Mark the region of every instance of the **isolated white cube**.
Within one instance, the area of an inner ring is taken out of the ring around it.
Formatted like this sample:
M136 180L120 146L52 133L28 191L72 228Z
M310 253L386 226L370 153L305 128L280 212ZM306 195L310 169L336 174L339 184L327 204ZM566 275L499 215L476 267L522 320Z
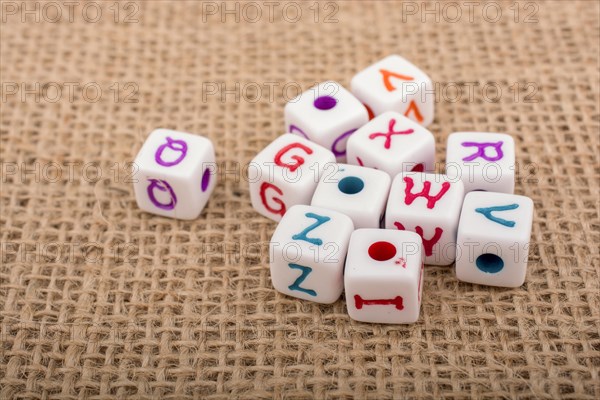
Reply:
M343 278L344 266L350 237L354 229L351 219L345 215L335 211L304 205L297 205L290 208L278 225L271 239L270 246L270 267L272 283L276 290L287 295L320 303L333 303L339 298L343 290Z
M311 205L339 211L352 218L355 228L379 228L382 223L391 181L389 175L384 172L368 168L345 164L337 164L335 169L327 170L322 176L312 198Z
M399 113L390 111L376 117L358 130L350 137L347 147L347 159L349 164L358 165L381 170L387 172L393 179L398 173L410 171L433 171L435 167L435 139L430 131Z
M359 229L352 234L347 257L344 278L345 296L349 315L352 319L364 322L398 324L415 323L419 317L423 285L423 266L421 238L414 232L377 229Z
M385 228L390 229L406 230L416 232L422 238L426 264L437 265L449 265L454 261L456 252L456 240L458 227L464 196L464 187L460 180L452 181L447 176L438 174L409 172L397 175L393 180L387 204Z
M424 126L428 126L434 119L435 94L432 81L423 71L399 55L391 55L371 65L354 76L351 81L351 91L361 102L367 106L371 113L376 116L388 111L398 112L406 116Z
M331 170L335 169L335 158L330 151L308 140L292 134L284 134L272 142L251 161L248 168L248 174L251 202L255 210L268 218L279 221L288 209L297 204L310 204L314 192L323 171L329 165Z
M204 137L192 134L166 129L156 129L149 135L136 157L134 163L137 170L134 182L134 190L137 203L142 210L155 214L168 217L187 220L197 218L206 204L216 184L217 167L215 161L214 149L211 141Z
M450 135L447 142L446 169L446 174L452 179L460 178L465 186L465 192L469 192L478 190L513 194L515 184L515 146L513 138L509 135L498 133L466 132L457 132Z
M507 287L517 287L522 285L525 281L533 216L533 201L528 197L510 194L486 192L471 192L465 196L459 224L457 243L456 266L456 275L459 280L483 285Z
M286 104L285 109L285 122L288 132L302 136L332 151L338 162L346 161L346 143L349 137L360 127L368 121L368 114L366 108L347 90L338 83L333 81L326 81L306 91Z

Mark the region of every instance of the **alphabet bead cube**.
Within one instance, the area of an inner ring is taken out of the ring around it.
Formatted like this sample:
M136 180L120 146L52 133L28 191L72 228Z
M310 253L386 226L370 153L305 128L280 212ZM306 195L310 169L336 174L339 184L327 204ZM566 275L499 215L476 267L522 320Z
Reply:
M434 171L435 140L433 135L425 128L399 113L391 111L381 114L359 129L350 137L347 147L348 163L378 169L386 172L393 178L399 173L406 171Z
M446 175L409 172L397 175L392 184L386 210L386 229L408 230L416 233L422 238L426 264L437 265L447 265L453 263L456 252L456 238L461 210L464 197L464 188L461 180L451 181Z
M270 267L272 283L276 290L290 296L322 303L333 303L339 298L343 290L343 271L350 237L354 229L351 219L347 216L335 211L309 206L297 205L290 208L280 222L272 237L270 244Z
M136 157L134 162L138 170L134 184L134 190L137 204L142 210L155 214L168 217L187 220L197 218L206 204L216 184L216 167L214 149L212 143L209 139L197 135L166 129L156 129L149 135Z
M391 55L368 67L354 76L351 82L351 91L370 111L372 115L376 116L388 111L398 112L426 127L433 121L435 97L432 81L424 72L405 59L397 55Z
M379 228L382 222L391 181L389 175L384 172L368 168L345 164L337 164L335 169L329 170L323 174L312 199L311 205L339 211L351 217L356 228Z
M350 135L358 128L365 124L368 120L368 114L364 106L347 90L338 83L333 81L326 81L308 90L286 104L285 109L285 121L288 132L302 136L319 144L333 152L338 162L343 162L346 158L346 143Z
M463 132L450 134L447 144L446 173L451 179L459 178L464 182L466 192L479 190L513 194L515 181L515 147L513 138L509 135L497 133Z
M399 324L413 323L418 320L422 296L423 266L421 238L415 233L406 231L370 229L359 229L353 233L350 242L344 277L345 295L349 316L355 320L365 322Z
M332 152L308 140L292 134L284 134L275 140L259 153L251 162L248 169L248 178L250 185L250 195L252 204L256 211L272 220L279 221L288 209L297 204L309 204L324 169L329 165L334 166L335 158Z
M462 209L458 230L456 262L456 275L459 280L484 285L508 287L517 287L522 285L525 279L533 215L533 201L528 197L510 194L486 192L471 192L466 195Z

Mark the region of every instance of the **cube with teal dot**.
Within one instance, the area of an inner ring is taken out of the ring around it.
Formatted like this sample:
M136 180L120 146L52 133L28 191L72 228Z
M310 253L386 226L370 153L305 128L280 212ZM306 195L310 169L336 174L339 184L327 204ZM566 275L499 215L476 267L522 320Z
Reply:
M348 215L352 219L356 229L363 228L380 228L383 223L384 215L391 183L391 178L387 173L379 170L348 164L333 164L329 170L323 173L312 198L311 205L331 209Z
M518 287L524 284L526 276L533 216L533 201L528 197L511 194L477 191L468 193L465 197L458 228L456 255L456 276L461 281L484 285L506 287Z

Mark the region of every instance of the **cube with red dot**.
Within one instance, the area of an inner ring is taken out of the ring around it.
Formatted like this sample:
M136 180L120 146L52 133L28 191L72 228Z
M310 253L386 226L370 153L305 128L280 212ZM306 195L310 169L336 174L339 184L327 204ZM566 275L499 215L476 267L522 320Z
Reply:
M393 230L371 229L358 229L351 235L344 276L344 283L348 313L352 319L363 322L397 324L415 323L419 317L423 285L423 254L421 237L414 232Z

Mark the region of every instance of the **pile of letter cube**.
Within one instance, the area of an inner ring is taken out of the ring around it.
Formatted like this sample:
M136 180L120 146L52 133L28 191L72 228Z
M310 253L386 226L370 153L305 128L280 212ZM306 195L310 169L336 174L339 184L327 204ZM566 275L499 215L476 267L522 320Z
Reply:
M435 138L426 128L433 120L435 99L431 79L418 68L395 54L376 63L352 77L351 92L331 80L315 86L288 103L285 108L286 133L274 140L251 161L248 172L252 205L260 214L279 222L270 243L270 268L273 287L284 294L321 303L334 303L344 290L349 316L358 321L384 323L412 323L418 319L422 295L424 265L456 265L456 277L462 281L494 286L519 287L525 279L533 212L532 199L514 194L515 146L511 136L497 133L460 132L451 134L447 141L446 174L435 174ZM215 184L214 150L210 141L199 136L168 130L157 130L152 133L136 158L141 177L135 185L136 199L141 209L161 215L185 219L195 218L200 214Z
M351 81L351 92L334 82L325 82L303 93L285 106L286 134L279 137L258 154L251 163L250 186L252 204L259 213L279 222L270 243L270 267L273 287L284 294L321 303L335 303L344 289L349 316L358 321L388 323L411 323L418 319L422 295L423 265L449 265L456 261L456 275L459 280L486 285L513 287L521 286L525 279L534 203L527 197L514 195L515 146L512 137L506 134L462 132L450 134L447 144L446 174L435 174L435 136L424 127L433 121L434 99L431 80L419 69L399 56L389 56L355 75Z

